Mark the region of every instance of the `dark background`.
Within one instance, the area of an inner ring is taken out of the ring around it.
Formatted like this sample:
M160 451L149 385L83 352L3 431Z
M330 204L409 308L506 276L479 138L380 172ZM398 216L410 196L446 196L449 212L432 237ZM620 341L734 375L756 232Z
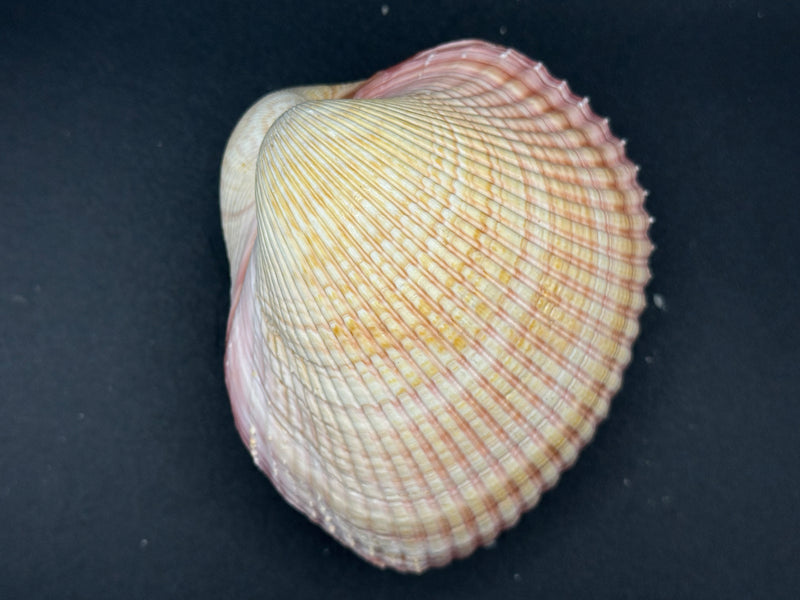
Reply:
M655 2L403 1L222 3L5 2L0 9L0 552L0 598L794 598L800 588L800 362L799 51L800 13L797 2ZM492 548L420 577L375 570L288 506L256 469L233 427L222 368L229 279L218 214L218 173L225 142L240 114L261 95L286 86L360 79L435 44L464 37L479 37L515 47L545 64L610 120L614 134L624 138L650 196L653 277L632 362L608 420L557 488Z

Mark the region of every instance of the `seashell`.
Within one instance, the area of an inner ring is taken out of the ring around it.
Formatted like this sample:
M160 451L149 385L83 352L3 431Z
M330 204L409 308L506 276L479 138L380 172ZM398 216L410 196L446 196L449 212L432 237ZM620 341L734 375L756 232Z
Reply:
M649 275L649 220L634 166L604 120L541 65L518 52L479 41L458 41L426 51L363 82L291 89L267 95L245 113L228 142L221 173L221 211L233 284L224 367L237 427L256 464L290 503L346 546L376 565L417 572L467 555L515 523L570 466L606 414L630 357Z

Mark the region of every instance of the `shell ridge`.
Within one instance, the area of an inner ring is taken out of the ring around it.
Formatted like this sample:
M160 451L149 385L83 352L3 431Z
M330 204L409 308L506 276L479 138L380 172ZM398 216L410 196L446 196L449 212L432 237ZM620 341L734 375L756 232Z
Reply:
M535 430L531 431L534 433L535 433Z
M314 421L309 422L305 419L298 419L293 416L292 410L296 404L284 401L281 402L276 401L272 403L272 411L280 422L284 423L283 428L290 424L299 422L304 428L298 429L290 427L286 435L295 440L295 444L304 447L301 440L305 437L311 437L319 438ZM293 396L302 400L306 394L305 390L297 390L294 386L295 379L291 375L291 364L297 364L293 358L290 363L285 360L276 360L272 361L281 371L280 379L288 391L294 389ZM298 350L292 347L299 346L298 342L284 336L279 331L276 335L279 339L283 338L283 354L285 358L297 355ZM267 294L274 294L274 287L285 287L286 283L279 280L273 280L271 285L267 284ZM308 448L309 452L313 450L315 454L319 455L320 448L312 445ZM280 356L268 345L269 354L277 358ZM330 496L330 489L326 488L322 495ZM312 482L305 482L308 488L313 489ZM312 437L306 431L309 426L312 430ZM265 326L269 327L268 317ZM299 477L299 472L294 474ZM309 407L305 407L306 412Z
M581 108L565 103L555 106L546 104L547 110L542 110L539 106L529 107L541 96L531 96L518 103L501 107L488 106L475 102L461 102L462 98L449 98L439 101L429 96L426 103L452 118L459 118L468 122L476 117L493 126L514 132L518 136L528 136L556 140L556 144L545 144L551 148L564 147L572 149L579 148L608 151L612 150L616 160L622 165L632 166L620 147L620 141L611 132L606 120L600 119L588 106L588 102L581 104ZM581 138L581 143L577 145L571 142L577 135ZM570 117L570 112L580 112L581 118ZM541 127L531 128L532 123L541 123ZM455 99L464 106L453 104Z
M582 295L587 296L589 300L593 301L598 302L602 299L602 295L594 293L590 290L586 289L575 289L575 291ZM571 280L559 277L561 283L571 287L575 287ZM477 230L481 230L482 223L478 222L473 222ZM387 166L389 166L388 163L383 163ZM320 143L319 139L317 139L317 143ZM454 231L454 233L458 234L458 231ZM544 269L540 268L540 273ZM592 275L593 279L597 276ZM420 177L423 177L423 174L420 174ZM435 199L430 200L435 202ZM547 250L545 247L544 249L546 252ZM615 331L611 333L614 335ZM387 217L391 217L388 214ZM546 267L544 270L547 271ZM602 323L600 326L602 327ZM558 254L558 252L555 253Z
M629 280L621 280L617 277L615 277L613 272L609 272L607 276L611 278L613 280L618 280L615 282L620 283L627 284ZM598 214L607 215L609 211L597 210ZM595 225L593 228L589 223L584 224L588 227L592 227L593 230L597 228ZM514 214L524 216L526 215L520 215L522 214L518 212ZM457 151L459 149L457 148L453 148L453 151ZM552 197L560 199L557 195ZM523 201L527 204L531 203L527 201ZM503 206L498 203L498 205L502 207Z
M497 131L480 131L480 138L472 134L479 131L469 119L470 113L454 112L448 114L440 108L435 111L443 120L463 128L463 139L475 143L468 146L478 149L489 140L493 146L502 152L501 160L510 165L519 165L519 158L528 158L517 150L527 150L535 152L529 157L537 162L586 169L599 169L610 172L619 172L618 179L625 180L623 174L636 171L631 162L623 160L620 146L611 141L605 142L600 146L590 145L586 139L580 143L571 143L565 134L577 131L584 137L585 133L581 130L564 130L553 133L540 133L534 134L507 126L510 119L502 118L486 119L482 125ZM387 115L398 116L403 115L408 119L410 115L415 115L415 123L421 123L429 120L431 112L404 106L402 114L393 103L376 101L376 111L381 110ZM573 195L562 198L585 208L585 197L578 199ZM516 140L509 140L500 134L501 131L513 131ZM565 184L577 187L581 185L565 180L560 180ZM529 171L536 169L519 166L520 170ZM579 160L571 158L568 154L578 154ZM617 190L616 186L608 186L606 191ZM632 183L625 186L626 190L635 188ZM443 144L452 144L451 140L442 140ZM553 140L550 144L544 142L548 139ZM513 156L517 161L509 160Z
M444 400L444 397L442 397L442 400ZM351 192L353 191L352 189ZM357 225L356 226L357 228Z
M622 142L613 137L599 145L592 145L583 130L565 130L548 134L536 134L536 143L529 139L532 134L514 130L518 143L510 145L507 149L498 144L494 146L503 153L501 158L506 164L519 166L521 172L538 173L527 161L518 162L526 157L524 152L526 148L535 147L548 151L556 146L567 146L574 150L582 149L598 155L598 159L602 164L589 165L614 174L613 180L618 184L599 190L592 190L596 202L588 207L594 210L602 210L607 213L609 207L614 209L611 213L616 215L618 202L602 200L604 194L613 191L623 195L623 205L631 209L639 209L627 213L626 216L642 222L647 221L647 216L642 207L643 193L641 187L636 181L636 166L621 153L624 151ZM555 198L575 204L582 209L587 208L586 186L566 179L560 179L561 186L569 188ZM569 144L567 135L571 135L576 131L586 140L580 146ZM454 113L448 116L448 120L454 123L470 125L462 113ZM493 119L486 122L489 127L502 131L504 119ZM477 144L469 146L478 150L483 139L464 136L468 140L475 140ZM534 187L548 194L553 193L533 182ZM545 144L542 136L556 140L556 143ZM524 184L531 185L531 183L520 178L514 178ZM516 157L516 162L505 158L509 154ZM625 233L624 229L614 229L615 233ZM533 156L539 162L549 162L538 157ZM416 111L420 117L429 114ZM558 161L548 161L554 165L558 165ZM484 136L488 135L497 136L483 132ZM560 138L565 142L557 142Z
M289 420L292 418L290 417L284 417L288 420Z
M596 337L601 333L597 331L599 328L598 323L588 322L595 331L594 336L595 341ZM615 342L619 337L619 332L615 331L611 333L614 340ZM584 349L584 353L589 354L590 357L592 355L591 351L586 351L585 346ZM608 360L613 363L615 361L615 357ZM586 383L586 380L579 376L579 380L580 379ZM613 370L614 365L612 363L609 367ZM570 336L568 333L568 337L572 337L572 339L575 339L574 336ZM567 368L571 368L571 365L567 365ZM598 318L602 319L602 315ZM578 346L582 346L582 344L578 344ZM588 383L587 383L587 385L592 385ZM342 174L340 173L340 175L344 175ZM546 315L545 318L547 318Z
M620 262L619 259L615 259L613 264L611 264L603 275L611 280L616 284L626 286L630 283L630 279L624 279L614 274L614 267ZM488 202L493 202L495 206L499 207L499 210L503 210L507 208L504 204L496 202L490 198ZM592 225L588 223L584 225L588 228L597 229L597 225L592 226ZM520 198L519 203L525 202L527 204L531 203ZM522 216L520 212L514 210L514 214ZM582 264L581 266L588 271L588 268ZM608 211L603 211L599 214L606 214ZM549 249L545 248L543 249L547 250ZM595 271L596 269L596 263L595 265Z
M572 365L568 363L561 364L561 366L567 369L572 370ZM574 375L589 385L579 373L575 372ZM573 338L574 340L574 336L568 332L564 331L565 336L569 338ZM590 354L591 350L587 349L587 347L582 347L582 349L585 353ZM481 295L482 299L487 301L487 303L492 303L486 297ZM343 180L346 179L345 173L339 173ZM557 360L558 356L556 353L552 353L552 357ZM408 256L410 262L416 259L412 256ZM424 247L418 246L423 253L426 249ZM521 332L521 336L522 335L527 337L527 332ZM469 262L468 257L463 257L465 262ZM479 321L481 319L475 315L475 321ZM546 315L542 315L542 319L547 319ZM319 144L320 140L315 138L315 141ZM582 343L578 342L576 345L580 347ZM358 228L357 223L352 226ZM532 292L535 288L531 287ZM355 192L352 189L350 193ZM431 298L431 302L435 302L432 300Z
M426 437L421 433L411 417L407 415L407 420L417 432L415 436L418 442L423 446L428 448L426 453L434 463L438 458L432 448L428 443ZM454 489L457 489L455 482L453 482ZM444 465L439 466L443 469ZM402 481L402 478L399 479Z
M355 97L384 96L391 96L416 90L422 82L432 82L437 89L461 85L475 85L483 82L484 78L464 76L464 70L474 75L480 73L488 66L495 66L500 63L488 60L505 53L506 49L480 40L473 40L468 44L458 47L446 44L422 53L394 67L380 72L368 80ZM504 63L508 65L519 63L524 66L531 61L519 53L512 51L504 56ZM458 70L452 68L457 64Z
M564 133L578 132L582 135L586 135L582 129L568 129L535 134L541 139L553 139L554 143L537 145L526 139L532 133L509 127L509 118L481 118L480 123L484 128L490 128L495 131L478 129L475 124L476 118L482 116L473 111L455 110L452 106L452 102L437 104L432 103L427 97L420 97L415 101L426 106L424 110L410 106L405 102L401 103L394 99L357 100L352 102L367 102L371 111L389 115L399 122L404 120L414 124L429 123L434 117L437 121L460 126L461 133L465 138L476 141L478 148L490 141L492 146L504 151L509 155L515 155L514 146L509 143L517 140L527 150L537 148L562 157L561 161L552 160L543 155L539 156L529 155L530 159L535 160L535 166L550 165L551 169L571 168L577 173L583 173L584 180L589 178L591 172L614 172L618 170L630 171L633 167L630 161L623 162L618 145L614 143L613 136L601 145L601 149L611 150L613 161L599 152L596 144L589 144L588 140L581 145L571 144ZM575 161L565 162L567 154L562 148L566 146L573 154L577 149L585 154L596 155L597 164L588 164ZM604 189L613 190L618 189L615 180L601 182ZM510 140L500 132L513 132L516 140ZM395 126L394 130L402 133L402 129ZM334 100L325 104L334 104ZM568 178L560 181L569 182ZM524 170L535 170L530 167ZM362 115L366 120L368 115ZM412 114L416 119L411 120Z
M628 283L628 282L624 280L622 281L615 281L616 284L620 285L624 285ZM587 290L577 290L583 294L585 294ZM619 280L619 278L609 277L609 279L614 280L614 279ZM478 223L476 224L479 226L482 224ZM556 251L556 255L560 252ZM613 267L613 265L612 264L609 268ZM597 298L593 298L593 299L597 300ZM591 294L588 295L591 297ZM578 266L582 266L584 265L580 265ZM584 270L586 270L585 267Z
M429 300L431 300L431 303L435 303L430 297ZM417 290L419 292L421 291L418 287ZM353 225L356 227L357 227L357 225Z
M343 401L339 401L342 406L343 410L349 414L350 412L346 407L344 402ZM400 478L398 474L398 478L400 481ZM388 455L388 450L386 454ZM352 418L352 417L353 416L349 417Z
M574 223L593 231L598 229L599 218L593 223L586 223L572 220L567 217L561 217L565 222ZM631 257L627 254L621 255L617 252L606 252L620 263L627 263ZM507 194L517 199L516 204L524 204L528 207L531 203L522 197L516 196L513 192L506 190L502 190ZM568 229L562 226L560 229L545 229L547 232L552 233L566 240L563 231ZM553 194L544 189L541 189L542 193L555 200L564 201L562 197ZM490 197L486 199L502 209L512 210L505 205L496 201ZM589 238L587 235L586 242L580 244L586 249L595 252L597 251L589 244ZM395 150L395 147L386 143L381 146L386 150ZM598 208L596 211L597 216L604 215L609 212ZM613 240L621 240L628 241L627 237L616 235ZM444 157L439 159L454 166L459 166ZM538 189L529 182L520 181L521 184ZM516 211L512 211L515 215L526 218L526 215ZM609 272L607 276L614 278L613 272ZM543 227L542 223L537 222L536 227ZM458 152L459 148L455 146L454 151ZM573 237L569 242L576 243ZM539 209L539 212L544 213L543 209ZM483 192L476 190L478 194ZM647 219L641 219L643 223ZM484 178L483 181L489 181Z
M473 57L446 51L437 53L436 69L431 71L428 65L434 52L427 54L422 78L414 70L415 59L407 61L402 68L390 69L371 78L356 94L356 98L373 97L386 97L387 87L392 90L390 98L402 93L425 92L444 95L450 99L455 96L482 109L493 109L510 101L514 105L519 105L522 100L534 95L543 101L547 108L557 110L561 107L580 106L581 98L571 93L565 82L554 78L541 63L534 62L518 52L483 42L476 42L471 49L480 51ZM532 111L526 111L527 121L538 119L541 106ZM486 98L496 98L502 101L498 104L487 104ZM433 87L429 90L420 84L424 81L432 81ZM521 94L515 92L521 85L525 88L525 93ZM470 92L469 88L479 85L477 93ZM590 113L584 111L584 116L589 117ZM449 78L442 83L441 78Z
M326 401L331 402L334 406L338 404L339 410L332 410L332 414L337 423L337 428L342 431L346 430L344 429L339 414L348 415L348 419L353 420L348 404L340 397L334 401L334 399L326 396ZM356 429L362 453L368 455L366 450L367 446L366 441L361 436L360 432ZM277 235L281 228L272 227L268 228L272 233L272 236L261 236L268 239L273 236ZM340 467L337 467L340 481L345 482L341 475L345 472ZM326 512L324 506L320 508L320 499L314 499L323 514ZM379 485L383 485L382 480L375 475L375 480ZM338 464L338 460L334 452L332 456L334 464ZM331 492L329 487L326 496L330 498ZM348 452L355 452L352 448L348 447ZM325 503L330 506L331 503L329 498ZM384 449L384 454L388 456L388 450ZM301 394L297 396L303 398L305 394ZM337 393L342 391L337 388ZM364 494L367 499L369 494ZM371 514L366 516L371 519ZM299 343L295 340L295 344ZM390 510L393 507L389 506Z

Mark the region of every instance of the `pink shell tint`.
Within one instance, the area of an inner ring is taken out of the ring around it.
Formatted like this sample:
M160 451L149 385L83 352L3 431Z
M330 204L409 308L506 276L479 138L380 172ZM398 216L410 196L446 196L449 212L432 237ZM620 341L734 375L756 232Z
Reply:
M426 51L363 82L291 89L267 95L248 111L234 130L224 157L221 182L222 218L233 280L225 373L237 426L256 463L290 503L355 552L376 565L417 572L467 555L515 523L575 460L605 415L630 358L649 274L648 216L634 166L606 122L542 66L516 51L477 41L460 41Z

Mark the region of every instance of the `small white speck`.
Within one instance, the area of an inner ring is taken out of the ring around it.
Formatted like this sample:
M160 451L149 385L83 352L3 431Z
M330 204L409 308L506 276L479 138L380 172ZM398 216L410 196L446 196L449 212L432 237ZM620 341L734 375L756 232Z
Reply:
M507 58L510 55L511 51L510 49L506 49L500 56L500 58L503 59Z
M522 576L518 573L514 573L513 576L513 580L518 583L522 581Z
M390 10L390 8L387 4L383 4L381 7L381 12L382 16L387 16Z
M665 298L660 294L657 293L653 295L653 303L658 310L666 311L667 309Z
M506 34L508 30L508 29L505 25L502 25L501 27L500 25L499 32L501 36L507 35ZM502 55L503 59L505 56L505 52L503 56Z
M460 58L463 59L467 58L467 54L466 52L462 52L460 55Z
M651 225L655 223L656 222L656 218L652 216L649 217L649 222Z
M249 431L249 448L251 455L252 459L256 464L258 461L258 441L256 436L257 432L254 426L251 424Z
M147 538L142 538L139 543L139 545L140 549L144 549L148 546L149 542Z

